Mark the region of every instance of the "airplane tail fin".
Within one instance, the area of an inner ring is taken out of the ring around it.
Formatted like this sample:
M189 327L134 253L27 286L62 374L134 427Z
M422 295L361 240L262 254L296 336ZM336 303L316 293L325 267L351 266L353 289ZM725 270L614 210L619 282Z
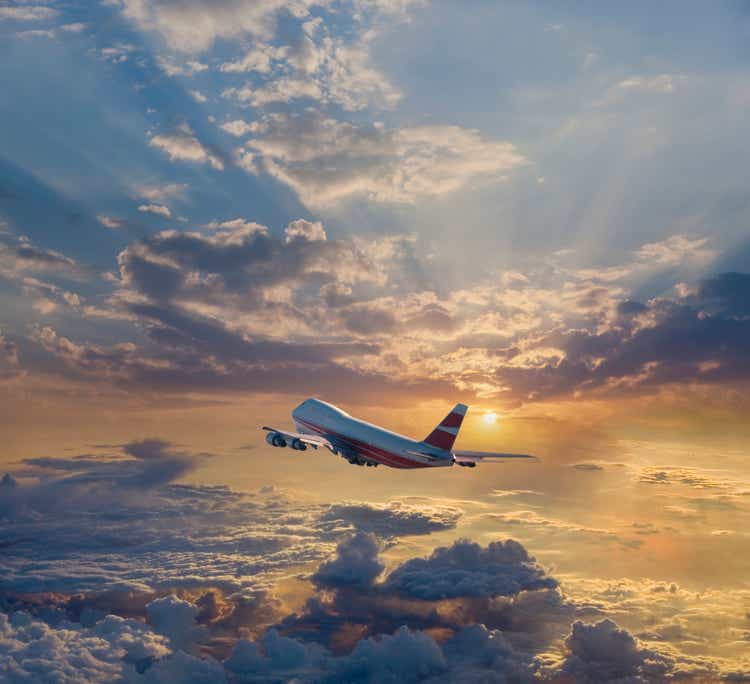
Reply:
M453 409L441 422L423 441L422 443L448 451L452 448L468 408L465 404L457 404Z

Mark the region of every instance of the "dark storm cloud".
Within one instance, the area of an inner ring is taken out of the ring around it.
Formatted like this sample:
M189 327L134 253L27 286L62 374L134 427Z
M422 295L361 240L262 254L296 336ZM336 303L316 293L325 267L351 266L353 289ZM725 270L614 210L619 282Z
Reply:
M555 341L565 354L561 360L530 368L506 367L498 371L498 378L512 387L514 394L541 399L570 394L575 391L600 390L616 386L619 392L628 389L644 391L648 388L678 382L736 382L750 379L750 367L747 363L747 351L750 347L750 319L746 317L750 274L728 273L702 281L694 294L679 300L656 299L646 304L623 302L618 307L620 317L604 332L578 330L562 333Z

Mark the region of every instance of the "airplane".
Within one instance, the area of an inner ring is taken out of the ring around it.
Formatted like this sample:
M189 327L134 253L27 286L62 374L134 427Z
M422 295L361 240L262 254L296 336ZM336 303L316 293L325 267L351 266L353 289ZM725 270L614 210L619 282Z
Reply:
M354 417L334 405L315 398L309 398L293 409L292 417L298 432L292 432L265 426L267 443L275 447L290 447L295 450L303 451L310 447L314 449L324 447L355 465L373 467L380 465L405 469L454 466L474 467L481 462L505 459L536 459L528 454L495 453L455 450L453 446L468 408L465 404L457 404L424 440L417 441Z

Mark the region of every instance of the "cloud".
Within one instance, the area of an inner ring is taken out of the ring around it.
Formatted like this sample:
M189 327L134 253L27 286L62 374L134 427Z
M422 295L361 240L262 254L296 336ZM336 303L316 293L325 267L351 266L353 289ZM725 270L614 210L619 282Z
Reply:
M66 624L55 628L40 620L36 620L24 612L16 612L10 615L0 612L0 679L7 682L42 681L116 681L126 675L135 675L134 663L148 662L170 653L165 640L151 632L143 624L133 620L124 620L115 616L108 616L90 630L75 624Z
M36 246L27 237L18 237L15 242L0 241L0 275L5 275L9 277L24 271L43 273L49 273L71 277L79 277L82 269L73 259L54 250L46 249Z
M400 382L377 369L361 368L362 359L378 353L378 345L334 327L339 315L324 308L337 305L333 293L389 286L388 273L407 278L412 269L412 241L402 235L364 239L329 240L321 223L298 219L287 224L283 237L273 237L266 227L241 219L211 222L201 231L164 231L128 246L118 256L120 270L119 289L108 303L114 315L142 321L151 349L131 343L107 346L74 341L51 328L35 328L32 341L54 359L63 374L72 377L77 373L92 382L101 377L130 388L149 387L171 391L190 386L207 391L232 391L264 386L280 391L302 391L305 386L319 394L329 387L352 387L352 396L358 396L364 386L381 395ZM406 383L415 395L450 385L428 380ZM328 318L329 339L319 339L320 324ZM352 326L352 314L342 313Z
M200 613L200 608L192 603L180 599L173 594L155 600L146 605L146 611L149 622L157 633L166 636L175 650L188 650L192 644L207 637L209 631L204 627L197 624L196 619Z
M371 638L360 641L349 656L335 662L329 681L366 682L417 682L441 673L447 669L447 663L442 651L432 638L421 632L411 632L405 627L401 627L392 635L384 635L378 640Z
M43 5L23 4L12 6L6 6L0 7L0 21L6 20L21 21L39 21L53 18L58 14L58 10Z
M252 72L254 79L241 86L226 88L221 95L249 106L261 108L274 103L288 103L294 100L307 99L322 103L337 104L346 111L359 111L370 105L387 108L393 107L401 98L401 94L372 63L369 44L376 35L376 31L362 31L355 40L332 36L323 21L306 25L302 36L290 46L276 47L265 45L255 46L240 59L222 64L221 71L227 73Z
M209 68L207 64L194 60L188 60L178 64L172 60L158 55L156 59L157 66L169 77L180 76L191 77L198 73L204 72Z
M171 212L169 208L163 205L155 204L143 204L138 206L138 211L144 213L150 213L162 216L168 218L172 216Z
M374 534L383 539L415 534L425 534L454 528L463 512L457 507L425 503L421 505L412 505L396 501L392 501L383 505L348 502L332 504L322 516L321 521L339 529L348 524L361 531Z
M14 379L20 377L24 374L20 366L20 362L18 352L18 348L16 343L8 339L0 333L0 381L5 381Z
M125 226L125 222L123 220L103 214L100 214L96 216L100 224L107 228L112 229L120 229Z
M383 567L374 538L361 533L340 542L334 558L323 562L311 578L319 590L301 615L293 615L249 638L246 630L264 619L255 607L244 609L247 599L213 589L196 599L181 598L173 593L149 599L133 593L69 597L26 594L13 599L46 616L47 623L27 612L0 613L0 667L22 678L46 672L67 673L78 663L77 676L88 682L121 678L135 682L195 681L293 681L307 682L486 681L498 679L526 682L572 677L581 682L670 679L702 681L741 671L737 664L687 656L665 646L646 646L609 618L590 625L572 618L575 612L591 611L591 606L565 603L556 589L520 588L509 595L508 583L486 585L479 597L470 583L460 582L466 593L451 592L450 598L432 599L405 597L377 579ZM506 573L512 579L530 558L519 543L509 540L499 545L469 548L469 542L459 542L449 549L437 549L426 562L449 558L464 573L482 574L487 555L496 568L499 550ZM218 488L183 488L192 510L203 496L209 499L215 517ZM678 589L653 585L650 600L669 605ZM291 502L275 499L275 516L299 518ZM102 613L102 609L143 612L149 622ZM391 576L419 561L411 558L395 568ZM361 581L354 581L357 567L362 571ZM566 632L562 653L556 649ZM200 658L177 648L203 654Z
M191 96L196 102L201 103L205 103L208 101L208 97L204 95L201 91L193 89L188 91Z
M365 588L371 586L374 581L382 572L384 567L378 560L378 545L375 538L371 535L363 532L359 532L348 540L339 545L336 558L322 564L311 578L314 583L320 586L343 587L356 587Z
M559 396L578 391L643 391L668 384L693 382L708 384L746 380L748 376L742 352L750 339L750 326L737 308L748 276L735 274L708 279L698 287L696 293L676 300L654 299L640 306L630 302L619 308L619 317L604 331L572 330L561 335L556 342L562 352L561 358L531 367L505 367L498 370L498 376L515 391L530 398Z
M562 672L573 677L581 683L624 680L637 681L652 681L669 679L671 675L706 677L715 677L716 673L713 667L691 666L691 672L681 672L677 662L672 657L641 646L628 631L620 628L612 620L606 619L594 624L586 624L577 620L572 626L571 631L565 642L569 653L561 668Z
M188 125L184 124L171 134L158 134L151 137L149 141L150 146L163 150L171 160L186 161L200 163L207 163L213 168L220 171L224 169L224 163L220 157L205 146L197 139Z
M320 592L308 601L303 611L289 616L279 623L279 629L288 635L321 643L336 653L346 653L356 646L357 638L392 633L402 626L415 630L433 631L447 638L476 623L482 623L491 629L508 629L508 637L519 644L546 644L569 625L571 606L562 599L555 580L544 573L516 541L494 542L485 548L468 541L458 541L452 547L436 549L428 559L412 558L394 568L383 581L377 581L383 569L375 539L359 531L354 537L340 543L333 559L323 563L311 579Z
M309 242L326 241L327 237L321 221L312 222L302 219L298 219L289 223L285 229L284 234L285 235L284 242L287 244L297 241Z
M247 123L246 121L237 119L238 120L232 120L220 125L220 128L230 134L236 137L242 137L251 133L257 132L259 129L259 125L257 122Z
M626 90L642 90L666 93L674 92L677 83L681 77L673 74L665 73L652 76L635 75L621 81L617 85L618 88Z
M253 174L260 168L293 188L307 206L319 208L336 204L350 198L364 197L374 201L412 203L422 198L447 194L477 183L497 181L524 163L524 158L511 143L487 139L476 130L452 126L428 125L397 129L360 126L309 112L303 115L276 114L267 116L263 133L238 150L238 164Z
M300 17L305 16L309 7L321 4L320 2L304 0L291 4L284 0L220 0L216 2L206 3L195 0L121 0L120 7L123 15L145 31L152 31L160 34L170 48L187 53L204 52L218 39L231 40L247 34L262 38L271 36L274 29L277 15L284 11Z
M544 571L519 543L513 540L491 543L485 548L467 540L460 540L452 546L436 549L428 559L412 559L391 572L384 584L385 588L401 596L430 600L446 599L460 596L477 597L510 595L525 591L556 588L558 583L552 578L547 576Z
M182 183L167 183L165 184L140 184L135 187L134 191L137 196L152 202L163 203L170 199L182 199L189 185Z

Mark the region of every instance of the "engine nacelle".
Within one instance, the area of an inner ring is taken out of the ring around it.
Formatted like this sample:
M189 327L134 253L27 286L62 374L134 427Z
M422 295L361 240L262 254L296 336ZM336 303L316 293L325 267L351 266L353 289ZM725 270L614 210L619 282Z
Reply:
M292 449L303 451L307 449L307 445L305 443L298 439L293 439L290 445Z
M280 433L276 432L269 432L266 437L266 442L272 446L277 447L283 447L287 446L286 440L284 438Z

